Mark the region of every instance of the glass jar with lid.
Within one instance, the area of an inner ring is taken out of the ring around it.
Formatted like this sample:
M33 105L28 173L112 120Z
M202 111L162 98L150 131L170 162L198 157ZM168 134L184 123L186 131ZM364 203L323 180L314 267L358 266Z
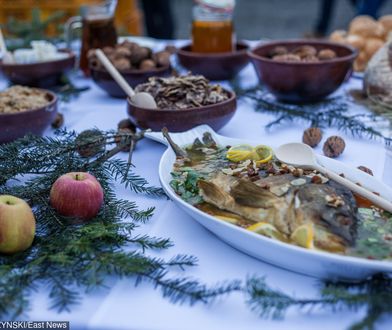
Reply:
M192 51L196 52L209 53L229 52L233 50L235 43L235 39L233 21L233 13L235 4L235 0L195 0L195 4L193 8L192 37Z

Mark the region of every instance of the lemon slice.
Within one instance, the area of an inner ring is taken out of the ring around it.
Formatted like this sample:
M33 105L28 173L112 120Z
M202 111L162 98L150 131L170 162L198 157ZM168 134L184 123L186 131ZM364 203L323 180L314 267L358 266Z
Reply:
M271 160L273 156L273 151L269 146L263 145L259 145L254 148L254 152L255 152L257 156L256 163L259 164L265 163Z
M264 222L258 222L246 228L247 230L272 238L282 241L287 241L287 240L284 235L277 230L274 226L268 223Z
M238 219L232 217L220 215L215 215L215 217L219 219L233 224L237 224L238 220Z
M226 157L231 161L235 162L239 162L248 159L251 157L253 152L254 152L254 148L252 146L245 144L241 144L243 145L234 146L230 148L227 152Z
M270 147L263 145L259 145L255 147L245 144L232 147L228 150L226 156L229 160L234 162L238 162L246 160L254 160L258 164L266 163L272 159L273 153L272 149Z
M295 229L295 230L291 235L290 237L292 241L293 241L300 246L301 246L305 248L311 249L315 246L313 245L314 233L314 229L313 224L309 223L310 224L306 224L302 225Z

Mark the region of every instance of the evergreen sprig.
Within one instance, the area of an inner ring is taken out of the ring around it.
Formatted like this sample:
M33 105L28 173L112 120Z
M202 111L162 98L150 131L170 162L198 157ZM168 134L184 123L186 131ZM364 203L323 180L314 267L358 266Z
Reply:
M357 137L364 137L372 139L381 139L387 144L391 144L391 139L387 137L370 125L365 124L366 121L378 121L377 116L370 114L362 114L352 115L348 113L350 101L348 97L344 96L339 96L327 98L317 103L303 104L289 104L281 102L276 99L261 85L249 88L242 88L238 81L233 81L232 86L238 97L248 99L254 103L256 112L258 111L271 114L278 117L266 125L266 129L271 129L276 126L296 121L304 122L311 127L321 127L319 128L333 127Z
M30 306L31 295L42 286L48 290L51 307L59 311L69 311L71 307L81 301L83 293L104 286L109 275L136 279L134 283L148 282L161 291L163 296L173 303L209 303L222 296L235 292L243 292L250 308L263 317L281 318L289 308L297 308L309 311L316 307L334 310L341 309L356 310L365 307L367 312L363 320L353 325L352 329L373 329L380 318L392 314L392 279L385 275L378 275L359 283L326 282L322 284L320 299L300 299L283 293L267 285L264 278L253 276L244 281L234 280L218 283L212 287L186 276L178 276L178 272L172 272L173 267L183 270L197 265L197 258L186 255L178 255L168 260L149 256L144 251L166 249L174 245L169 239L150 236L134 232L152 217L153 209L140 210L134 202L117 198L113 187L115 183L128 187L130 192L141 193L155 197L165 195L160 188L149 186L147 181L133 173L128 174L128 164L113 157L124 145L117 146L107 151L108 147L122 141L127 145L134 136L120 136L113 131L104 132L96 130L80 139L80 135L62 130L54 137L26 137L11 143L0 145L0 194L11 194L27 200L33 208L37 223L36 237L31 248L24 252L8 256L0 255L0 319L15 318L27 313ZM81 170L91 172L100 182L104 190L105 199L99 214L86 224L60 215L49 205L49 192L54 181L63 173ZM88 158L81 157L80 152L92 149L96 152Z
M165 296L172 301L183 302L210 301L214 296L221 295L234 289L231 285L220 286L216 289L210 289L196 281L184 277L172 278L171 268L176 267L183 269L197 264L195 257L179 255L168 261L148 256L143 252L148 249L166 249L173 245L170 239L134 234L135 229L151 218L154 208L140 210L134 202L117 198L113 187L116 182L128 188L130 192L141 193L155 197L164 195L163 189L150 186L146 180L132 172L128 173L127 163L112 157L127 144L140 133L128 136L109 131L90 130L87 134L78 134L62 130L54 137L27 136L11 143L0 145L0 194L10 194L26 200L33 208L37 224L36 236L31 248L24 252L9 256L0 255L0 318L15 318L29 310L31 293L41 284L48 289L51 307L59 311L67 310L81 300L81 287L88 291L105 285L105 278L109 275L133 278L137 281L151 281L155 287L160 288ZM80 223L79 219L66 218L57 213L49 204L49 195L51 186L58 177L65 173L74 171L88 171L98 179L104 191L104 202L98 215L88 223ZM110 145L117 145L121 140L120 145L106 151ZM130 247L132 251L126 252L124 247ZM89 157L81 157L87 153Z
M366 313L363 319L348 328L352 330L375 329L377 322L384 316L392 316L392 279L388 275L382 274L377 274L370 278L356 283L327 281L322 283L321 292L321 297L316 299L302 299L293 297L271 288L267 285L264 278L254 277L248 279L246 284L247 302L251 309L263 317L269 317L277 319L282 318L289 308L295 307L309 312L317 307L334 311L341 310L358 311L359 309L366 308Z

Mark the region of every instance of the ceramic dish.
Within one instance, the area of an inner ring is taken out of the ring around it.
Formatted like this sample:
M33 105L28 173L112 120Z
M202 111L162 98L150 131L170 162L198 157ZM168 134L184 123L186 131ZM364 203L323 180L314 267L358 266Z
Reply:
M197 108L181 110L161 109L150 109L138 107L131 103L129 99L127 101L127 108L130 119L136 126L145 129L149 128L155 131L160 131L163 127L167 127L172 132L178 132L185 131L199 125L204 124L210 125L213 129L218 130L224 126L233 116L236 110L236 97L234 93L226 90L226 92L230 95L229 99L219 103L203 106Z
M40 87L44 88L54 86L59 84L62 74L72 69L75 64L75 54L67 50L60 50L61 52L65 52L69 54L69 56L61 59L49 61L26 64L8 64L0 63L0 69L10 82L14 84L18 84L33 87Z
M350 47L336 43L324 41L302 40L290 40L288 41L277 41L265 43L256 47L248 53L250 57L260 81L273 94L281 101L295 103L306 103L319 101L334 92L352 73L352 65L357 55L357 51ZM336 53L338 57L333 59L316 62L299 62L279 61L273 60L268 56L274 48L278 46L284 46L290 51L300 46L305 45L313 46L318 51L325 48L332 49Z
M31 110L16 113L0 114L0 143L10 142L18 138L25 136L26 134L41 135L48 126L54 121L57 111L57 96L53 93L46 90L41 90L47 94L48 104L42 107Z
M180 64L185 68L195 74L200 74L211 80L226 80L234 78L249 62L249 58L247 53L249 46L241 41L236 44L236 50L232 52L220 53L197 53L191 51L191 45L184 46L178 49L177 56Z
M249 255L274 265L299 273L325 279L356 280L363 279L373 274L380 272L392 273L392 261L371 260L319 251L306 249L293 245L274 240L252 232L218 219L203 212L182 200L173 190L170 186L172 168L175 161L175 153L169 148L164 152L159 165L159 177L163 188L172 201L202 225L231 246ZM322 156L318 156L318 161L324 166L338 173L343 173L348 178L360 183L365 187L373 191L379 192L385 198L392 201L392 189L371 176L357 169L352 168L338 161ZM201 138L204 132L210 132L215 141L221 145L236 145L246 143L254 144L258 142L229 138L216 134L210 127L203 125L183 133L171 134L172 139L180 146L192 144L196 137ZM167 144L161 133L146 133L146 136L156 141Z

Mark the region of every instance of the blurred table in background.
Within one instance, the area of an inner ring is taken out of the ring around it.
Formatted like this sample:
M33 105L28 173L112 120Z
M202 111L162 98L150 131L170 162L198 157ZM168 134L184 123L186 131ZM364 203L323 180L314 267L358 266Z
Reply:
M65 1L59 0L0 0L0 24L4 26L11 17L21 21L32 21L32 9L35 8L39 9L40 19L43 20L57 12L64 13L60 20L63 24L70 17L79 15L80 8L87 5L97 3L97 0L69 0ZM118 3L115 18L116 25L119 34L141 35L142 31L142 23L143 19L142 14L137 5L137 0L118 0ZM47 32L48 36L53 36L59 33L58 20L48 25ZM5 29L6 35L7 30Z

